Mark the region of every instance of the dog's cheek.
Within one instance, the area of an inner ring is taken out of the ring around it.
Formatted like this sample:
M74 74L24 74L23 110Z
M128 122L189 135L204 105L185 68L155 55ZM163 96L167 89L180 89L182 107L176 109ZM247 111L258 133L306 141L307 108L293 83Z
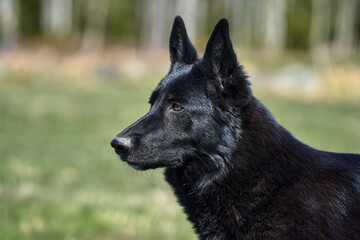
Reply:
M192 131L192 135L195 141L198 146L196 147L204 148L208 148L213 146L215 141L216 141L217 135L216 126L206 117L204 117L194 122L194 125Z
M168 121L165 127L166 128L168 129L168 132L176 133L177 135L181 135L184 133L188 133L191 131L193 124L191 117L191 115L187 112L183 112L179 113L175 113L169 114Z

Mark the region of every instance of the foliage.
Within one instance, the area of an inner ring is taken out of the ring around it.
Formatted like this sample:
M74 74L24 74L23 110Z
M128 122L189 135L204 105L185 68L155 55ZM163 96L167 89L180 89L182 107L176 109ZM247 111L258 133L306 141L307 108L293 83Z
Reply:
M72 44L81 48L87 38L96 39L94 45L99 46L116 44L157 46L166 47L166 37L175 15L179 14L184 16L185 21L196 34L192 39L196 42L202 42L204 36L208 35L214 25L220 18L225 17L229 19L232 26L233 39L244 46L262 48L269 50L288 48L293 49L306 49L326 45L336 45L339 51L344 52L346 48L358 48L360 30L359 25L360 14L356 11L360 6L358 1L354 0L343 1L339 0L328 1L324 0L260 0L256 1L246 0L230 0L222 1L206 0L202 1L198 0L187 1L179 0L168 1L160 0L104 0L100 2L93 0L39 0L35 1L17 0L7 0L3 2L10 2L19 24L18 30L6 16L0 25L0 35L4 35L0 41L0 45L7 43L7 39L11 39L11 34L19 35L21 40L31 41L45 39L50 43L68 46ZM5 13L8 9L0 6L0 13ZM71 28L69 32L63 30L67 27ZM309 36L312 31L314 36ZM90 29L91 35L87 35ZM65 26L70 23L71 27ZM94 11L94 7L99 11Z

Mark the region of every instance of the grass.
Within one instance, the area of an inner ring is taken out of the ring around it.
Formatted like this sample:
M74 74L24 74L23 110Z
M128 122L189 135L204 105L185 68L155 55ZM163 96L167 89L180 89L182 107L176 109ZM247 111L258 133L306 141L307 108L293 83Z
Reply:
M105 83L81 87L59 81L44 81L25 76L17 77L0 79L0 239L124 239L128 240L175 239L197 239L169 187L163 179L162 169L145 172L136 172L118 160L109 144L110 140L125 127L147 112L148 107L146 103L152 87L143 87L127 84ZM259 97L270 109L278 120L297 137L312 146L326 150L345 152L360 152L360 105L350 102L323 102L309 103L266 96Z

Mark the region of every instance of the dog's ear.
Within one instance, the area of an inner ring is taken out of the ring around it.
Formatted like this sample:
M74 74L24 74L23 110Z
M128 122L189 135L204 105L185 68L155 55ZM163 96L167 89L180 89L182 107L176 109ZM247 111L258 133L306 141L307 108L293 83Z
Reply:
M189 64L193 64L197 59L197 53L188 36L187 33L183 19L179 16L176 16L173 23L172 30L170 36L169 42L170 58L172 64L179 63Z
M220 79L229 77L238 65L236 55L233 49L229 34L229 25L227 19L221 19L217 24L214 29L206 47L205 53L203 59L206 64L210 64L210 68L212 69L214 74Z
M217 85L225 95L231 98L236 106L243 107L248 104L251 96L251 91L247 77L242 67L238 63L229 35L229 25L227 19L221 19L215 27L208 42L203 59L203 63L207 72L213 75L216 83L208 83L208 89L216 95L216 88L213 84Z

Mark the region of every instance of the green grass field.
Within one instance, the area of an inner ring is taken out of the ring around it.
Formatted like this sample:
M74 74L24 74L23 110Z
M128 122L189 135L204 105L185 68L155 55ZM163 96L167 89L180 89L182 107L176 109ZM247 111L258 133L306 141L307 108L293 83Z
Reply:
M127 240L196 239L191 227L167 184L163 180L162 169L144 172L137 172L123 164L115 155L109 144L111 139L125 127L148 111L147 99L153 86L147 86L112 83L100 83L95 86L76 86L58 81L43 81L25 77L19 79L0 79L0 239L87 239L123 239ZM260 98L280 122L297 137L306 143L323 150L360 153L360 104L353 102L326 102L306 103L301 101L280 99L273 96L261 96Z

